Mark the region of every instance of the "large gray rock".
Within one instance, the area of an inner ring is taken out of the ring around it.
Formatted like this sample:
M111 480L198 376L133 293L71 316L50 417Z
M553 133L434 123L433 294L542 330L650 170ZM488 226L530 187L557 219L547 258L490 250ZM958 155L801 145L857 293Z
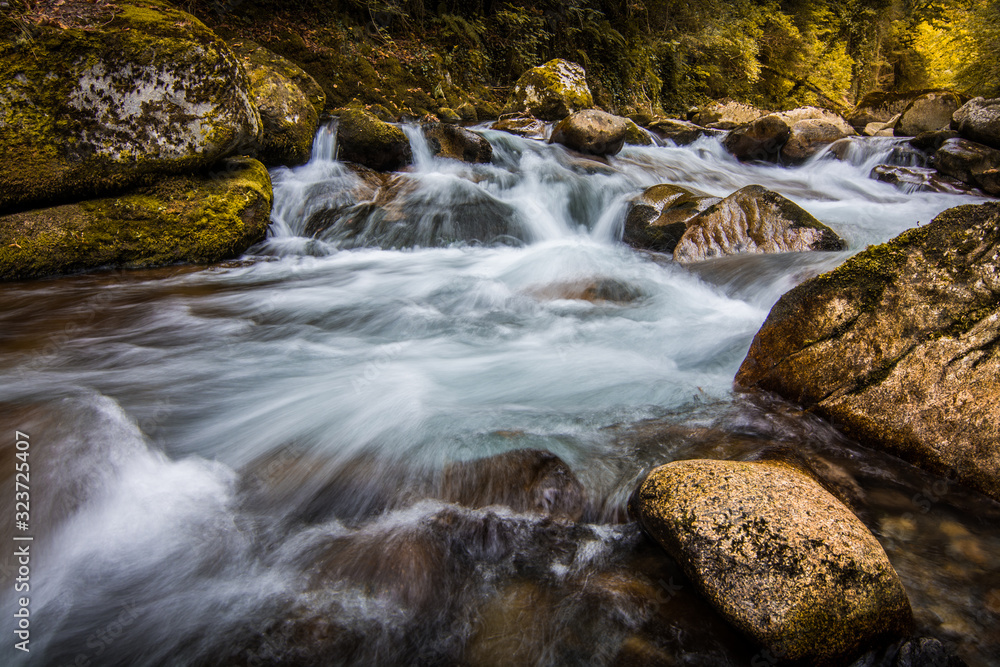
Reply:
M741 161L768 162L774 162L778 160L782 148L791 136L791 124L778 114L770 114L733 130L723 139L722 144L728 152Z
M586 73L580 65L563 59L554 59L540 66L530 69L519 78L504 109L504 113L525 113L543 120L559 120L576 111L594 107L593 97L586 81Z
M624 224L623 241L632 247L672 253L687 229L687 223L708 208L722 200L706 193L670 184L660 184L648 188L629 203Z
M31 39L0 41L0 207L34 205L102 195L154 180L154 176L188 172L209 167L228 155L254 148L261 129L260 117L250 97L247 75L232 50L196 18L158 1L122 0L112 21L83 30L40 25Z
M674 250L674 259L680 262L695 262L722 256L744 253L768 253L817 250L842 250L846 245L833 231L793 202L761 186L754 185L745 187L713 205L687 223L687 229Z
M916 136L924 132L935 131L948 127L951 122L952 116L962 104L961 98L955 93L948 91L944 92L933 92L922 95L910 102L902 112L894 127L895 136Z
M589 109L573 113L557 123L552 132L549 143L558 143L579 152L594 155L615 155L623 148L628 130L628 120L596 109Z
M833 271L799 285L781 298L756 336L735 380L739 386L762 388L799 403L838 424L851 438L897 455L931 471L948 475L1000 501L1000 380L1000 304L1000 203L946 210L930 224L908 231L886 244L869 248Z
M969 101L957 110L952 117L950 126L966 139L987 145L993 148L1000 149L1000 98L986 99L980 97Z
M1000 151L980 144L963 139L949 139L935 152L932 161L933 166L941 173L974 187L981 187L992 194L1000 194L995 190L990 191L992 184L989 177L983 175L1000 167Z
M911 623L910 606L901 582L877 540L851 511L807 474L787 464L700 460L677 461L652 470L633 497L630 510L644 528L680 565L705 596L730 622L784 660L806 664L844 664L877 641L905 634Z

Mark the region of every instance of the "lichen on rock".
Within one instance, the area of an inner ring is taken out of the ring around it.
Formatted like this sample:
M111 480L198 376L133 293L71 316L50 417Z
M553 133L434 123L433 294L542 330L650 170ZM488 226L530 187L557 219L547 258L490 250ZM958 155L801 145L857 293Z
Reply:
M503 113L525 113L543 120L559 120L573 112L594 107L594 101L586 80L586 73L580 65L563 59L554 59L540 66L533 68L522 74L516 83Z

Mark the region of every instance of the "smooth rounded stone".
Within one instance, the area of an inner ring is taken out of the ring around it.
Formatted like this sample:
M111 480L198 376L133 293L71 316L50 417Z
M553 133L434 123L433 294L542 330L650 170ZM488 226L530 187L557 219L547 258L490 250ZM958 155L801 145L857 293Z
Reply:
M965 138L1000 150L1000 98L986 99L978 97L967 102L954 113L949 127Z
M743 188L710 207L687 223L687 228L674 251L674 260L684 263L695 262L722 256L746 253L767 253L824 250L842 250L847 246L834 232L792 201L761 186L754 185Z
M995 294L1000 293L1000 202L963 206L942 212L932 223L908 231L885 244L868 248L835 270L800 284L781 298L754 339L735 380L738 387L763 389L795 402L838 425L844 433L870 447L883 450L1000 500L1000 403L1000 358L996 353L1000 332L1000 311Z
M791 126L804 121L822 121L835 127L842 133L842 136L852 136L856 134L854 129L843 117L836 113L829 110L817 107L808 106L786 111L775 114L782 118Z
M506 115L497 120L491 127L491 129L505 132L526 138L546 140L546 128L544 123L536 118L529 116L514 114L512 115Z
M945 141L939 149L933 155L932 164L939 172L972 186L981 186L981 179L984 174L1000 167L1000 151L980 144L963 139L950 139ZM988 182L990 177L986 176L984 180Z
M824 664L851 658L878 642L904 635L912 622L909 603L903 585L878 541L852 512L807 474L787 464L702 460L686 460L663 465L650 472L631 499L630 510L645 531L660 543L714 606L738 628L785 660Z
M954 194L966 194L970 188L962 183L939 174L935 169L922 167L907 167L882 164L874 167L868 176L876 180L892 184L907 192L934 192Z
M995 196L1000 196L1000 169L993 168L980 173L976 175L976 181L980 188L988 194Z
M354 162L379 171L393 171L412 163L412 152L406 135L400 128L380 120L374 115L366 110L355 108L345 108L334 113L339 115L337 142L340 160Z
M665 118L655 118L647 126L649 130L653 132L662 139L669 140L678 146L689 145L703 136L721 136L725 132L708 129L691 122Z
M624 223L623 242L636 248L672 253L687 229L687 222L721 200L703 192L669 184L660 184L648 188L641 194L630 202Z
M558 143L578 152L590 155L615 155L623 148L628 128L628 120L596 109L588 109L572 113L554 126L549 143Z
M246 42L234 48L249 77L252 98L260 114L262 125L262 132L254 155L268 166L295 166L306 163L311 156L311 148L318 124L318 114L306 91L300 86L300 82L311 77L292 63L253 42ZM319 87L314 81L307 89L312 90Z
M529 289L528 293L537 298L547 300L577 300L595 303L612 303L621 305L633 302L643 296L642 291L630 284L611 278L597 278L597 279L569 281L546 285Z
M865 95L845 120L860 134L868 124L873 122L890 123L895 123L899 114L915 99L926 94L936 92L949 92L941 89L924 89L915 91L897 92L891 92L876 91Z
M250 55L254 61L276 71L284 77L292 82L305 94L316 113L320 115L324 112L326 105L326 93L317 81L309 74L296 64L253 41L242 39L228 42L241 60Z
M0 217L0 280L26 279L109 266L120 267L151 267L180 263L208 263L236 257L265 236L269 221L273 197L270 178L263 163L247 158L232 158L219 165L218 171L207 175L163 177L155 185L134 190L120 196L22 212Z
M627 124L625 142L627 144L641 146L649 146L654 145L654 141L650 134L643 129L631 119L627 119Z
M254 147L261 130L261 119L250 95L246 73L231 49L195 17L162 3L121 0L112 21L83 30L64 30L54 26L34 26L32 39L0 42L0 182L0 209L56 203L120 192L130 187L153 182L155 177L209 168L228 155Z
M910 145L918 150L926 152L932 152L938 150L948 139L959 138L959 134L955 130L947 129L920 133L909 141Z
M543 120L556 121L576 111L594 107L593 97L587 83L585 70L578 64L562 59L554 59L540 66L531 69L522 74L516 83L502 113L523 113Z
M706 127L712 124L717 125L721 124L733 127L749 123L758 119L765 115L765 112L751 105L730 100L718 100L698 109L688 120L699 126Z
M918 97L908 104L902 112L894 127L895 136L915 136L924 132L940 130L948 127L951 122L952 116L962 104L961 98L955 93L949 92L932 92Z
M813 119L807 119L796 122L792 127L789 138L781 150L781 158L786 161L795 164L801 163L816 155L826 146L848 135L843 128L834 123L825 120ZM846 127L853 135L853 129Z
M472 163L491 163L493 153L491 144L480 134L453 124L435 123L431 123L420 126L427 141L432 154L439 157L450 158Z
M861 133L866 136L876 136L880 137L885 136L895 136L893 127L896 120L889 122L873 122L866 125Z
M771 114L732 130L722 141L723 146L726 150L740 161L771 162L777 161L782 148L791 136L791 128L788 122L779 115Z
M442 499L472 508L502 505L519 512L534 512L577 522L582 517L586 504L586 491L572 471L560 458L546 451L527 449L520 449L482 459L452 463L443 470L438 495Z

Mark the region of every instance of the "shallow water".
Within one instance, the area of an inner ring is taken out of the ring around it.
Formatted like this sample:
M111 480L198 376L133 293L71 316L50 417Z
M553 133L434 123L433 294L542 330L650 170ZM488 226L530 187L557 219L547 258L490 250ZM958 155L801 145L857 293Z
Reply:
M605 162L580 158L556 146L480 129L495 147L492 165L435 159L418 143L414 168L402 175L409 235L438 247L390 249L404 237L351 200L363 178L336 161L332 134L321 130L312 164L273 171L276 199L270 238L241 261L212 267L106 272L4 286L0 293L0 424L30 434L33 459L32 652L28 663L4 642L5 664L59 665L260 664L623 664L628 655L669 664L748 664L761 655L707 607L673 563L626 521L626 499L647 469L678 457L748 458L777 447L798 457L836 488L881 540L908 588L920 633L939 638L972 665L995 664L1000 651L1000 511L996 503L845 440L829 427L785 405L731 392L732 378L772 304L793 285L952 206L980 201L968 196L901 192L866 175L893 150L894 139L858 140L842 161L826 154L797 169L739 164L709 138L687 147L631 147ZM619 244L627 199L659 182L674 182L722 197L748 184L762 184L796 201L848 240L849 252L728 258L688 268ZM579 521L449 503L439 484L445 466L523 448L545 449L561 457L585 486L588 500ZM491 244L442 242L481 211L503 211L507 233ZM304 237L309 218L326 208L336 210L334 230ZM4 585L0 604L13 608L11 586ZM0 451L13 458L13 438ZM9 559L0 575L13 580Z

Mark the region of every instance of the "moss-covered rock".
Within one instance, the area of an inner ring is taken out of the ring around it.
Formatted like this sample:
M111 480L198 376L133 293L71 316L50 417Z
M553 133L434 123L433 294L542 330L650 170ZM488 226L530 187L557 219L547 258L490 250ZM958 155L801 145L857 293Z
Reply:
M165 177L156 185L136 190L121 196L12 214L0 218L0 280L27 279L105 266L128 267L147 267L177 263L206 263L238 256L254 243L264 238L269 220L272 201L271 183L266 168L258 161L246 158L233 158L222 162L217 172L195 177Z
M260 117L249 96L247 76L231 49L195 18L157 0L123 0L117 4L119 11L110 23L85 30L42 26L32 41L0 41L0 207L20 207L108 193L151 180L154 175L185 172L210 166L220 159L255 143L261 128Z
M492 146L482 135L467 129L453 125L441 123L431 123L420 126L427 141L432 154L436 156L461 160L472 163L489 163L492 159Z
M768 253L843 249L847 246L832 230L796 204L777 193L757 185L745 187L713 205L687 223L687 228L674 251L674 259L680 262L695 262L726 255L746 253Z
M371 113L362 109L348 107L337 111L339 118L337 139L340 159L360 164L381 171L390 171L395 170L412 163L412 151L405 133L398 127L380 120Z
M706 193L670 184L659 184L646 189L643 193L630 202L626 214L623 235L623 242L636 248L672 253L687 229L688 222L710 207L719 202L720 198L711 196Z
M631 119L627 119L625 142L627 144L641 146L647 146L654 145L654 141L650 134L642 128Z
M906 232L886 244L871 247L832 271L799 285L779 300L756 336L735 380L739 386L761 388L802 404L839 425L850 436L870 446L889 451L931 471L947 475L1000 500L1000 385L1000 305L1000 202L962 207L943 212L930 224Z
M437 116L442 123L453 124L458 124L462 122L462 116L455 110L449 107L442 107L437 110Z
M594 107L594 101L586 80L586 73L580 65L563 59L554 59L543 65L530 69L519 78L504 109L504 113L526 113L543 120L559 120L573 112Z
M689 119L694 123L703 127L711 126L729 129L752 122L762 117L766 112L762 111L754 106L728 99L713 102L698 109Z
M785 463L692 460L669 463L650 472L633 497L630 508L644 529L667 550L706 597L729 621L785 661L813 665L844 664L875 644L905 634L912 623L909 602L901 582L878 541L851 511L807 474Z
M559 143L573 150L590 155L614 155L621 151L625 143L629 120L597 109L589 109L572 113L554 126L549 143Z
M290 81L302 91L318 116L326 109L327 96L323 89L315 79L295 63L251 40L230 40L230 45L240 58L249 71L253 67L264 67L276 73Z

